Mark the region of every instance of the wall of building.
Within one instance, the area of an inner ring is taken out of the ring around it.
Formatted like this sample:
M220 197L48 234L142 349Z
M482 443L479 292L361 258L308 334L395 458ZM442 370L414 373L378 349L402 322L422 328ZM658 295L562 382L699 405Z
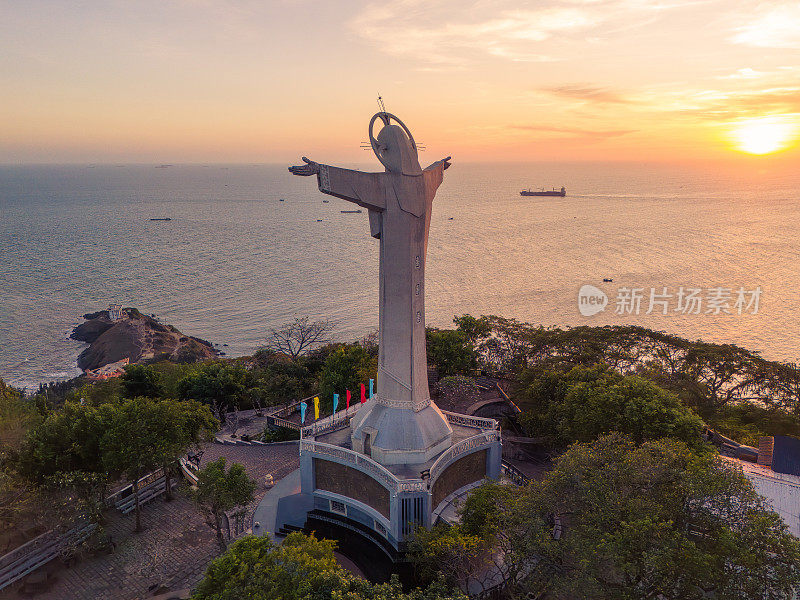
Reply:
M388 489L367 474L348 466L318 458L313 459L316 488L338 494L358 501L371 507L385 517L390 519L390 495Z
M432 493L432 509L436 508L446 497L456 490L470 483L481 480L487 476L487 460L488 450L484 449L467 455L451 463L439 476L433 484Z
M773 508L782 518L794 536L800 537L800 483L784 479L792 476L775 477L763 476L759 474L745 471L745 473L752 482L757 492L768 499Z

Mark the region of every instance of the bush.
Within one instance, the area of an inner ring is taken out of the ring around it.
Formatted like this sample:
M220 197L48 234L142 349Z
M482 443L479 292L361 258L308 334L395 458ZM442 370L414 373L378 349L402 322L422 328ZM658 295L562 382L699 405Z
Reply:
M264 430L262 437L262 441L266 443L281 442L285 441L300 440L300 432L296 430L284 427L273 427L268 425Z

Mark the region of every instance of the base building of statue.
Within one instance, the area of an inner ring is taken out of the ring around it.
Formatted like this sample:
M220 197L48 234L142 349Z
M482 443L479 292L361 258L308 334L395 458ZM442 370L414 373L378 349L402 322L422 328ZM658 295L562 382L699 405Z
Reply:
M326 521L348 529L368 538L394 558L394 551L402 551L409 536L419 525L428 528L435 524L443 511L450 507L454 498L479 485L486 479L497 480L500 476L502 450L498 423L491 419L442 412L433 404L429 405L443 417L451 432L447 446L425 461L384 464L368 454L353 449L353 432L357 430L362 413L369 414L374 399L327 419L303 428L300 449L301 494L307 506L312 507L304 529L312 530L314 521Z

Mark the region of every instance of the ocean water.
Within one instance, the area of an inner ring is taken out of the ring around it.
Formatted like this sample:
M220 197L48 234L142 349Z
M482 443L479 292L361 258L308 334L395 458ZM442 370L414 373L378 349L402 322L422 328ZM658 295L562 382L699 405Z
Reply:
M0 377L15 386L30 387L79 374L74 361L85 345L67 338L82 315L115 302L154 314L188 334L216 342L230 356L248 354L263 343L268 329L300 316L335 319L337 339L352 340L377 328L378 243L369 236L367 214L341 214L354 206L316 191L315 178L296 178L279 165L181 165L164 168L137 166L0 166ZM637 324L695 339L744 345L772 359L797 361L800 255L800 172L740 171L631 164L455 164L447 173L435 201L429 240L426 288L427 324L446 327L457 314L497 314L546 325ZM676 311L679 288L695 288L706 301L713 288L731 289L726 312L687 314ZM588 283L606 293L609 305L599 314L584 317L578 310L578 291ZM565 185L566 198L520 198L521 188ZM740 287L749 299L760 288L757 313L753 304L739 315L734 302ZM618 304L629 289L642 290L639 315L629 303ZM660 294L673 295L648 314L651 288ZM171 221L149 221L153 217L171 217Z

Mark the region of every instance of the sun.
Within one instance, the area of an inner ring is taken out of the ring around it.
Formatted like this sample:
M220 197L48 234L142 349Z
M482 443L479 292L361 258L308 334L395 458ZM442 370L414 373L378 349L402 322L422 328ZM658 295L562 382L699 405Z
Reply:
M797 125L791 120L785 116L769 116L742 120L733 126L732 136L735 144L739 150L752 154L761 155L781 150L789 146L795 137L797 130Z

